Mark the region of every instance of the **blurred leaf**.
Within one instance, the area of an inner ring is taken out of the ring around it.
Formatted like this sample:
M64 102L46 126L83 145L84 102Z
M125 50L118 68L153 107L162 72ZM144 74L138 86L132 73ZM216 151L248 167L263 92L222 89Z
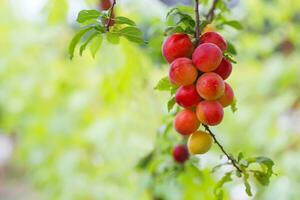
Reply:
M75 34L75 35L71 41L69 45L69 46L68 50L70 58L71 60L74 56L74 52L77 45L80 41L83 35L92 29L94 28L92 27L88 27L85 29L81 30Z
M95 19L99 17L100 16L100 12L96 10L83 10L81 11L80 11L77 17L77 22L82 23L83 23L88 20L93 19Z
M231 174L232 176L232 170L231 172L227 172L217 183L214 189L214 194L216 198L216 199L221 200L223 199L224 193L222 188L225 183L232 181Z
M98 34L91 42L90 47L90 51L93 57L94 59L97 52L101 46L102 45L103 37L101 34Z
M136 23L130 19L125 17L119 16L118 16L114 19L116 24L125 24L133 26L136 26Z
M234 114L238 109L237 106L237 101L235 97L234 98L234 99L232 103L230 104L231 110Z
M222 22L223 25L227 25L232 27L233 28L237 29L238 30L242 30L243 28L242 24L238 21L234 20L230 20L232 21L226 21Z
M238 162L242 160L244 157L243 153L241 151L238 155Z
M227 50L230 54L234 55L237 55L237 52L235 47L232 43L227 41L228 47L227 45L227 49L226 52Z
M168 112L170 112L174 106L176 102L175 99L175 97L171 98L168 102L167 107L168 105Z
M164 34L165 36L170 35L174 33L185 33L185 30L180 26L170 26L166 28L164 32Z
M129 26L130 27L126 27L118 31L118 33L122 36L123 36L129 40L130 41L141 44L146 42L144 41L143 37L143 35L142 31L138 28L137 27Z
M245 172L243 173L244 177L243 175L243 180L245 188L246 193L250 196L252 196L251 185L250 185L248 180L249 178L249 174Z
M136 166L137 168L142 169L146 168L149 164L151 161L153 157L154 153L152 150L150 153L149 153L138 161L138 164Z

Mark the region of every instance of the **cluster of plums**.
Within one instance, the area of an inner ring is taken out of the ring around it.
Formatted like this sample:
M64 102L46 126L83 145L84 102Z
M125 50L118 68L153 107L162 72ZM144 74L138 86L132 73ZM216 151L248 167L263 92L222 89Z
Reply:
M193 154L202 154L207 152L210 148L213 142L212 137L207 133L203 131L197 131L201 123L205 125L212 126L218 125L222 121L224 113L223 108L228 106L234 101L234 94L230 85L224 81L231 75L232 68L232 64L222 55L227 48L227 43L221 35L215 32L207 32L202 34L199 40L199 45L195 47L189 36L183 33L176 33L167 38L164 43L162 49L164 58L170 63L169 78L170 82L178 87L175 97L177 104L183 108L176 116L174 120L174 127L177 132L184 136L189 136L187 147L184 145L179 145L173 149L173 156L175 160L181 163L188 159L189 152Z

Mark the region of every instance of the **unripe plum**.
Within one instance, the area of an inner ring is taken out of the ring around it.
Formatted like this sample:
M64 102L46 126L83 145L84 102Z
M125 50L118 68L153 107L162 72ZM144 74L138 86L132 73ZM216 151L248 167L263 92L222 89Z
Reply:
M174 120L174 127L177 132L183 135L188 135L196 131L198 128L200 124L200 123L196 115L196 113L189 109L185 109L177 113L177 114Z
M200 44L207 43L212 43L216 45L224 52L227 48L227 43L223 37L219 34L216 32L205 32L202 36L201 34L200 40Z
M162 52L164 57L167 61L169 63L170 63L176 59L176 58L185 57L191 58L191 56L194 50L194 46L191 40L187 34L181 33L176 33L167 38L163 44L162 48Z
M198 93L195 85L190 85L188 86L181 86L177 91L175 97L175 99L178 105L179 105L186 108L194 106L201 101L201 98Z
M213 140L211 136L207 133L203 131L197 131L195 132L189 136L188 143L188 148L190 153L195 154L203 154L207 152L208 152L211 147L213 143Z
M222 52L218 46L212 43L203 43L205 44L200 44L195 50L192 56L192 60L194 64L200 71L205 72L210 72L214 70L218 67L221 62L223 57Z
M233 102L234 98L234 93L231 87L228 83L225 82L225 90L224 95L220 98L218 100L223 107L227 107L228 106Z
M217 74L213 72L208 72L210 73L205 73L199 77L196 84L197 90L199 94L203 99L208 100L215 100L221 97L224 93L225 88L225 84L222 78Z
M219 75L224 79L222 80L226 80L230 75L232 71L232 65L229 61L224 58L223 58L220 64L213 72L217 73Z
M189 85L194 83L198 75L198 71L197 70L194 66L191 59L182 57L183 58L178 58L174 60L171 64L169 72L169 78L172 83L178 86L185 85Z
M174 147L173 150L172 155L173 153L173 158L176 162L180 163L184 163L189 157L189 153L187 147L184 145L178 145Z
M222 105L217 101L202 101L197 105L196 109L196 113L198 118L201 123L208 125L213 126L217 125L222 121L224 113Z

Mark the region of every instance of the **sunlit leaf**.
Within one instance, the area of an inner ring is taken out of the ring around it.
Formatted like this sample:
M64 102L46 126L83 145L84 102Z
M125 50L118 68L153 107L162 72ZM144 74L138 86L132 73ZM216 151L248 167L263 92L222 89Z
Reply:
M74 56L74 52L77 45L80 41L83 35L89 31L93 29L93 27L88 27L88 28L81 30L78 32L76 34L71 41L69 45L69 46L68 50L69 54L71 60Z
M120 16L116 16L118 17L114 18L116 24L125 24L133 26L136 26L136 23L130 19L126 17Z
M103 36L100 34L98 34L90 43L90 51L94 59L95 57L95 56L97 52L100 48L103 40Z
M95 19L99 17L100 16L100 12L96 10L83 10L81 11L80 11L77 17L77 22L82 23L83 23L88 20L93 19Z
M140 29L136 27L130 26L131 27L126 27L118 31L119 34L124 37L130 41L141 44L145 42L143 38L143 34L141 30Z

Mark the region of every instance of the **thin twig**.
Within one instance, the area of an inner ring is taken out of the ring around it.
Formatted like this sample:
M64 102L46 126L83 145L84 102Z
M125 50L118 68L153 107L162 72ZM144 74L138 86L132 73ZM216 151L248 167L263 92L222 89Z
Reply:
M196 44L194 45L198 46L201 32L200 27L200 22L199 7L199 0L195 0L195 22L196 20L195 29L195 34Z
M206 16L206 19L208 23L211 23L213 21L215 14L215 9L218 2L218 0L214 0L212 4L212 6Z
M226 156L233 166L240 172L242 172L241 168L238 165L235 159L230 156L225 150L223 146L221 144L217 139L215 135L212 132L209 127L209 126L203 124L203 125L208 132L212 137L214 141L219 147L221 150Z
M113 17L112 15L113 15L114 6L116 5L116 0L113 0L113 3L109 11L108 17L109 17L108 21L106 25L106 30L109 31L109 27Z

